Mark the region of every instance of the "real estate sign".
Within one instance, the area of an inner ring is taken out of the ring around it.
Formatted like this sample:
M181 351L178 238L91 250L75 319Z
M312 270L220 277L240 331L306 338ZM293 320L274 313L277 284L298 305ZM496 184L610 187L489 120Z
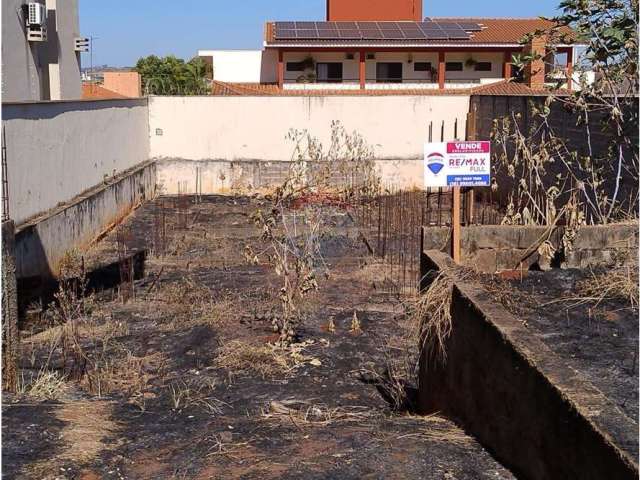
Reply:
M490 141L455 141L442 143L425 143L425 174L424 183L425 187L441 187L450 186L469 187L490 186L491 177L490 160Z

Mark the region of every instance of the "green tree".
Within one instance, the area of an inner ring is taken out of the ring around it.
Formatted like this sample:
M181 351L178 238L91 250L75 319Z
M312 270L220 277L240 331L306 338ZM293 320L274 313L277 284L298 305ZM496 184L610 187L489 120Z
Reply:
M202 58L196 57L187 62L174 56L169 56L162 58L153 55L137 60L136 71L141 75L143 90L147 95L203 95L208 93L209 89L207 81L208 71L207 65Z
M522 40L525 44L533 35L546 37L549 47L547 53L553 54L566 45L580 45L581 52L575 62L577 78L558 81L551 89L546 103L534 111L536 125L535 136L519 130L516 117L503 119L493 133L501 139L503 161L496 162L508 168L513 178L521 180L517 196L530 199L536 197L526 178L533 172L537 187L552 211L561 211L554 203L573 198L580 204L584 204L594 222L603 223L637 216L639 192L638 121L638 0L563 0L559 5L560 14L552 19L554 27L535 32ZM576 114L578 126L584 130L585 145L571 144L557 132L549 119L559 106ZM544 174L552 165L560 166L560 172L551 185L545 181ZM514 57L516 67L522 67L528 62L541 59L541 55ZM591 142L597 136L607 139L609 144L597 146ZM574 88L569 93L564 87L568 80ZM546 208L538 208L541 217L546 215ZM530 169L523 164L522 159L529 159ZM517 174L519 164L523 169L522 178ZM512 154L509 146L516 146ZM570 192L572 196L561 194Z

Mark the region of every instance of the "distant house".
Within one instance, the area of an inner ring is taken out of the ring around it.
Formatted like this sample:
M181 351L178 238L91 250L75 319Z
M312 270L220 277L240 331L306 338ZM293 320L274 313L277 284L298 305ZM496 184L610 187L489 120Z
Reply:
M348 90L387 89L435 90L472 88L518 77L534 88L542 88L550 80L565 80L565 87L571 88L575 45L560 45L554 58L546 57L557 67L551 70L542 60L535 62L524 72L516 72L512 65L512 55L532 51L547 56L547 46L544 39L535 36L527 46L520 43L525 35L551 27L552 22L537 18L422 18L422 0L327 0L327 20L322 22L286 21L267 22L265 29L264 47L261 51L203 50L198 53L213 65L213 82L246 84L255 83L276 85L281 90Z

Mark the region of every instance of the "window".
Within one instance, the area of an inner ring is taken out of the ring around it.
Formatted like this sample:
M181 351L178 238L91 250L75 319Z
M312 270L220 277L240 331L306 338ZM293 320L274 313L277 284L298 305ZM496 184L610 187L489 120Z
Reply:
M376 81L379 83L402 83L403 64L399 62L397 63L381 63L376 63Z
M475 65L475 71L485 72L489 72L492 71L492 63L490 62L477 62Z
M446 62L446 71L463 71L463 63L461 62Z
M431 70L431 63L429 62L415 62L414 65L414 71L417 72L430 72Z
M343 78L343 63L317 63L316 67L317 77L317 82L341 83Z
M304 66L304 62L287 62L286 66L286 70L289 72L302 72L305 70Z

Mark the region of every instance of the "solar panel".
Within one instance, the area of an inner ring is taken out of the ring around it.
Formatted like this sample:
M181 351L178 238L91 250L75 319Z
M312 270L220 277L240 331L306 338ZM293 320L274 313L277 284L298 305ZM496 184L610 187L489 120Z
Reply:
M384 38L383 34L380 30L376 29L377 30L361 30L363 39L382 39Z
M336 25L339 30L356 30L358 29L357 24L356 22L335 22Z
M426 38L427 40L438 39L447 39L448 35L445 33L441 31L431 31L429 32L425 32Z
M344 39L361 39L362 37L360 30L354 29L350 30L340 30L339 33L339 38Z
M465 40L470 38L469 32L481 30L480 25L470 22L440 22L434 21L414 22L317 22L303 21L305 22L275 22L275 38L280 39L344 39L387 40Z
M318 31L314 29L313 30L309 29L301 29L297 30L297 36L298 38L311 39L318 38Z
M364 30L371 30L378 29L378 22L357 22L357 25L359 29Z
M276 29L276 36L277 38L286 39L293 39L297 38L297 31L295 30L288 30Z
M296 26L296 29L300 30L303 29L317 29L316 22L306 21L301 21L303 22L297 21L299 22L295 22Z
M444 29L442 33L446 34L449 39L467 39L469 38L469 34L464 31L465 30L459 29Z
M318 38L323 39L334 39L339 38L339 34L337 30L332 30L318 29Z

